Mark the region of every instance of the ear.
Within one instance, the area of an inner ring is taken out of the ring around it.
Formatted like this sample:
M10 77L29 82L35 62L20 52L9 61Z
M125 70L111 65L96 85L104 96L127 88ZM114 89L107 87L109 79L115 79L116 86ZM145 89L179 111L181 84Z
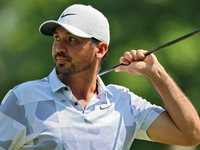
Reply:
M108 46L106 42L100 42L98 46L98 51L96 53L96 58L98 59L102 59L105 54L106 54L108 50Z

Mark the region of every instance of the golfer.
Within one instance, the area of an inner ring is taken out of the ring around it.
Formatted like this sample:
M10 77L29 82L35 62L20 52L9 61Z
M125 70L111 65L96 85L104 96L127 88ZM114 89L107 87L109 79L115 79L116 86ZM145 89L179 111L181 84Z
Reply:
M14 150L23 149L30 150L37 149L62 150L128 150L135 139L147 140L169 144L182 145L196 145L200 143L200 122L199 117L194 107L190 101L166 72L153 53L145 57L145 50L133 50L126 52L120 59L120 63L125 64L116 68L115 71L122 71L147 77L160 95L165 105L165 109L152 104L146 100L138 96L124 87L116 85L110 85L106 86L98 75L103 59L107 53L110 40L109 25L107 20L102 13L90 6L77 4L69 7L62 13L57 21L50 20L43 23L40 27L40 31L42 34L55 37L52 49L52 56L56 66L48 76L40 80L26 82L19 85L9 91L3 100L0 109L0 150Z

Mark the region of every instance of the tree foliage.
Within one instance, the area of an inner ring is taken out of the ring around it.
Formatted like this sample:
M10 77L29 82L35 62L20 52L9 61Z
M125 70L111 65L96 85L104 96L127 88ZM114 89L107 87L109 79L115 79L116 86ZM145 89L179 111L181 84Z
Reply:
M117 0L113 1L105 0L98 1L84 0L75 0L71 1L67 0L27 0L11 0L0 2L0 26L1 30L0 39L0 86L1 90L0 99L2 100L8 90L23 82L31 80L40 79L48 75L54 66L51 54L51 49L53 38L44 36L39 33L38 29L41 23L50 19L57 20L62 11L67 7L72 4L78 3L91 5L101 11L108 19L110 23L111 37L111 42L109 48L109 54L102 67L103 70L118 64L120 58L124 52L133 49L143 49L150 50L154 48L199 28L200 21L199 17L200 11L200 1L196 0L182 0L181 2L177 0ZM192 37L155 53L161 63L191 100L199 112L200 110L200 101L197 99L200 98L200 71L199 66L200 62L199 55L200 55L199 44L200 35L196 35ZM118 84L128 87L130 90L155 104L163 106L161 99L147 79L143 77L133 76L127 73L118 73L112 72L101 77L106 84ZM135 149L146 145L150 150L152 145L154 150L157 143L152 144L148 142L141 146L136 141L136 145L131 146ZM161 144L159 146L165 146Z

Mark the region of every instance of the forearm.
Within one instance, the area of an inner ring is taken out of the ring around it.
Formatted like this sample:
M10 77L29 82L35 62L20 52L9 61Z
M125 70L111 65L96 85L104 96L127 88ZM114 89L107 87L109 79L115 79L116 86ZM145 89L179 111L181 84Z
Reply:
M169 115L181 132L188 135L194 132L199 132L200 123L198 114L194 107L190 101L176 84L173 80L166 72L164 68L158 63L156 66L152 67L152 71L151 72L148 76L148 78L154 86L162 98L165 105L167 111Z
M152 54L145 57L145 50L131 50L130 52L126 52L123 57L120 58L120 63L126 64L120 66L115 69L115 71L123 71L128 72L134 75L139 75L146 76L154 86L162 98L166 108L167 112L160 115L151 125L148 129L147 133L152 140L155 141L169 144L188 145L186 146L196 145L200 143L200 122L198 114L194 107L190 101L176 84L172 79L166 72L164 68L161 66L156 57Z

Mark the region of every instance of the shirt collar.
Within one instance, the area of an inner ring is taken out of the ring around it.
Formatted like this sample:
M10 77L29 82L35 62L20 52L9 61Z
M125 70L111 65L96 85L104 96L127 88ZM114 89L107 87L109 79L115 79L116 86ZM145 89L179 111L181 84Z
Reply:
M55 92L64 87L66 87L66 85L60 81L60 80L57 75L55 67L51 73L50 72L49 79L50 85L53 92ZM112 94L105 85L102 80L98 75L97 77L98 91L100 95L103 95L107 93L109 96L112 96Z
M105 85L102 80L98 75L97 77L98 91L100 95L107 94L107 96L112 96L113 95L108 89Z
M66 85L60 81L60 80L57 75L55 67L51 73L50 72L49 79L50 85L53 92L55 92L64 87L66 87Z

